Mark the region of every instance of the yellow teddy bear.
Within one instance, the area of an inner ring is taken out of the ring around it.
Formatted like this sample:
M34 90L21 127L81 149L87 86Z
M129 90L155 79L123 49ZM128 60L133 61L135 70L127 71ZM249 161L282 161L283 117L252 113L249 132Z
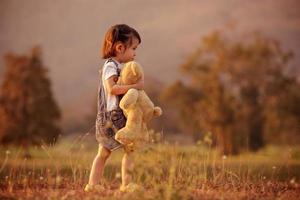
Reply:
M119 105L127 119L125 127L117 131L114 138L125 146L125 150L128 149L132 150L136 149L139 144L148 140L148 137L146 124L154 117L162 115L162 108L153 105L153 103L147 95L144 90L129 89L126 93L121 100ZM119 84L125 84L127 85L136 83L142 78L143 74L143 70L141 66L135 61L127 62L121 72L119 80Z

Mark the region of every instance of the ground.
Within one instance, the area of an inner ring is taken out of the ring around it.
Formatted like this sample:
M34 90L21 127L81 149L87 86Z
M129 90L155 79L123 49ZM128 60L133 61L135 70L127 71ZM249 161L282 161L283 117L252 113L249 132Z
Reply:
M87 182L91 164L97 150L97 145L92 138L85 136L79 136L75 138L62 139L58 144L51 146L43 145L30 148L31 159L24 157L24 149L17 147L0 147L0 199L99 199L141 199L226 199L230 200L241 199L287 199L292 200L300 198L300 147L283 147L269 146L256 153L245 152L236 156L221 155L203 142L193 145L180 145L163 142L149 145L136 153L136 162L133 176L136 183L143 186L144 190L131 193L120 193L118 189L121 183L120 172L120 167L123 151L119 150L113 153L107 163L104 173L103 185L107 188L103 191L86 193L82 190Z

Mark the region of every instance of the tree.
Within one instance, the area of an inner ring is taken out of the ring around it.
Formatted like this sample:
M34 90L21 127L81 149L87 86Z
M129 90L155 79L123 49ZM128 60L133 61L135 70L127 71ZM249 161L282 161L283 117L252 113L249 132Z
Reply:
M28 56L24 55L17 55L9 54L5 56L5 67L4 80L1 87L0 102L0 141L5 144L10 143L23 145L25 147L32 144L39 144L43 141L47 143L52 143L56 142L58 136L61 132L58 124L61 114L58 106L53 97L50 80L47 76L48 71L43 65L41 58L41 51L39 47L34 47Z
M290 105L290 101L298 101L298 95L290 90L282 90L283 88L292 86L299 89L299 85L295 82L293 77L285 75L284 71L292 54L289 52L283 52L279 44L276 40L270 39L259 34L255 33L241 40L230 38L219 32L216 31L202 38L202 43L180 68L187 77L189 81L185 83L177 82L168 87L162 95L166 101L171 102L176 106L175 108L182 112L186 110L187 114L182 115L181 121L185 124L185 128L192 126L197 129L199 133L212 132L217 146L223 154L231 154L238 153L243 147L247 147L251 150L257 150L265 144L265 132L269 131L267 125L273 125L269 111L272 110L273 114L280 122L284 115L279 113L280 105ZM295 109L296 102L290 111L286 110L285 115L295 119L288 121L293 123L293 127L297 127L295 118L299 114L293 115L291 111ZM270 102L272 98L277 102L271 105L277 109L270 109ZM281 97L283 94L290 97L287 103L283 103L288 100ZM194 98L197 93L201 95Z

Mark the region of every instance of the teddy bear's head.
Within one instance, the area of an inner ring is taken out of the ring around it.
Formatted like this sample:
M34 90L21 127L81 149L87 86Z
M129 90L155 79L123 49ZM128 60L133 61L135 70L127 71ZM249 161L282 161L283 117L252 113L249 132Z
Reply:
M131 61L127 63L126 63L123 68L120 75L120 82L123 84L128 85L137 83L142 77L143 75L143 70L141 66L136 62L135 61Z

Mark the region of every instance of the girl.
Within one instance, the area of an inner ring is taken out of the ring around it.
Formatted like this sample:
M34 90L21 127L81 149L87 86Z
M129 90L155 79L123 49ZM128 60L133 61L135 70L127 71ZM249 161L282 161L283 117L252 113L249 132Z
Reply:
M119 105L120 98L131 88L139 89L143 89L144 85L144 77L137 84L127 85L118 85L117 82L122 67L121 63L125 63L134 60L136 54L135 52L138 46L142 42L139 33L134 29L124 24L119 24L110 27L105 36L102 49L102 58L107 59L102 69L102 72L100 71L102 81L100 81L98 91L98 110L96 120L96 138L99 143L99 148L98 153L94 159L91 169L88 183L85 188L85 191L100 191L105 189L99 183L103 173L105 163L111 152L123 146L114 139L115 131L122 128L126 125L126 119ZM120 188L121 191L125 191L136 186L131 181L131 174L133 167L133 155L127 148L122 160L122 184Z

